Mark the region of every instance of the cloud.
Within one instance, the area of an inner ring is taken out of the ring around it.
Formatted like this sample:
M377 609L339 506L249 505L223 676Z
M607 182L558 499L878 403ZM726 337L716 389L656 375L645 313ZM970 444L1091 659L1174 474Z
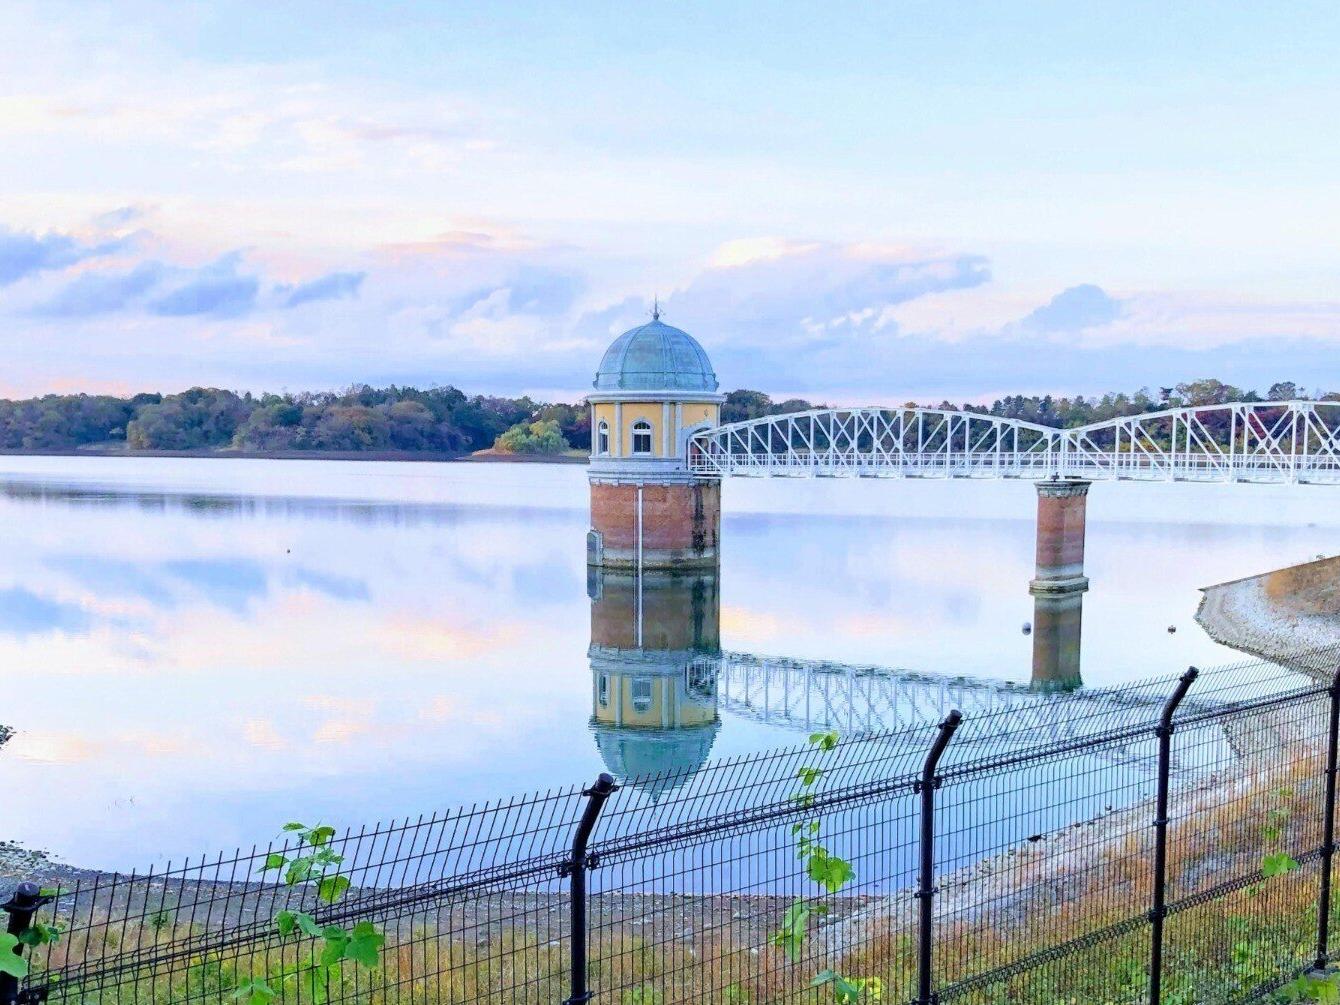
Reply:
M356 296L366 275L366 272L334 272L313 280L290 287L280 287L278 291L285 294L282 306L289 308L316 301L335 299L352 298Z
M115 229L144 218L147 214L147 210L139 206L129 205L99 214L93 220L98 226L110 229Z
M1046 304L1034 310L1018 323L1022 330L1040 333L1070 333L1108 324L1118 319L1123 313L1123 302L1111 297L1096 284L1082 284L1068 288L1055 296Z
M88 613L78 605L56 601L20 587L0 590L0 633L20 638L51 632L78 633L86 630L91 622Z
M168 573L193 586L202 595L215 604L244 615L250 602L267 596L269 591L267 574L259 563L248 559L218 559L207 558L176 560L162 563L162 568Z
M793 353L830 346L845 339L859 346L871 338L897 335L892 309L897 305L937 292L973 288L989 281L990 271L985 257L969 254L929 254L914 249L868 245L758 239L730 242L713 253L710 265L683 287L661 298L667 320L731 351L750 355L760 348ZM587 325L627 326L640 320L646 304L625 300L618 309L593 312L583 319Z
M6 286L39 272L61 270L93 256L105 254L117 249L121 242L113 241L89 246L68 235L52 232L41 235L0 227L0 286Z
M54 317L86 317L118 311L147 293L157 285L165 272L161 262L144 262L127 272L105 273L92 272L79 276L53 297L35 308L33 313Z
M173 317L204 315L219 317L235 317L246 313L254 306L260 287L258 277L238 274L237 270L240 254L234 251L197 273L196 277L151 304L150 309L155 314Z
M366 601L370 599L370 592L366 580L303 568L296 568L288 578L295 584L307 587L333 599L351 601Z
M502 281L469 291L456 300L456 310L465 318L486 317L496 320L507 315L522 314L561 318L573 305L585 286L583 278L571 274L523 263Z

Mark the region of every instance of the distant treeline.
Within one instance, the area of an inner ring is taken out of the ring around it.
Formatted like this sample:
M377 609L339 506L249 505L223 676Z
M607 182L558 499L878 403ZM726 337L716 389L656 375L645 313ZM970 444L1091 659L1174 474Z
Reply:
M128 398L99 395L51 395L18 401L0 400L0 449L38 451L120 446L135 450L346 451L415 451L462 454L493 446L517 452L552 452L564 446L588 451L590 444L589 411L584 404L544 403L528 399L466 394L453 387L429 388L355 386L344 391L252 395L211 388L194 388L175 395L141 394ZM986 406L940 402L936 407L980 412L1065 428L1175 406L1312 397L1340 401L1340 393L1306 392L1290 382L1272 384L1264 397L1210 378L1152 392L1112 393L1097 397L1009 396ZM821 407L799 398L775 403L766 393L738 389L727 394L722 411L723 423ZM561 441L553 440L551 423L561 435Z
M470 396L450 386L425 390L396 387L378 389L362 386L339 392L252 395L211 388L194 388L176 395L142 394L129 398L95 395L52 395L20 401L0 401L0 449L54 450L123 445L129 449L175 451L233 449L247 451L420 451L460 454L492 446L499 435L523 421L554 420L573 446L589 446L590 433L585 407L542 404L525 397Z
M1340 392L1308 391L1293 382L1279 382L1271 385L1264 396L1254 390L1244 389L1213 379L1204 379L1161 388L1155 394L1147 387L1131 393L1114 392L1092 397L1079 396L1071 397L1013 395L998 399L989 406L943 400L939 404L907 402L906 407L924 406L956 411L964 411L1016 419L1061 428L1069 428L1119 417L1146 413L1169 408L1243 402L1280 401L1299 399L1340 401ZM762 392L741 390L729 393L722 410L722 422L731 422L822 407L801 399L791 399L777 404Z

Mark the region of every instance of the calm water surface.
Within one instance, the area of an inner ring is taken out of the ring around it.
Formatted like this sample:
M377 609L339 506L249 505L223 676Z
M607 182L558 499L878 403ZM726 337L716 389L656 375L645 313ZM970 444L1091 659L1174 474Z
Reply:
M641 756L591 723L609 665L588 656L589 645L617 643L637 607L624 581L588 582L584 562L587 487L582 466L0 457L0 655L5 675L0 721L17 731L0 753L6 799L0 836L89 867L146 866L200 851L267 839L288 818L357 823L586 780L613 759L616 770ZM1026 585L1032 573L1034 488L1007 482L737 482L726 485L722 568L706 626L680 637L674 623L694 617L692 595L652 584L643 598L644 649L677 651L685 639L737 651L1029 682L1033 642L1020 628L1035 617ZM1336 552L1340 530L1334 489L1301 487L1096 484L1091 493L1081 675L1086 685L1101 686L1233 659L1193 622L1201 586ZM718 722L677 754L715 756L799 741L800 732L723 695Z

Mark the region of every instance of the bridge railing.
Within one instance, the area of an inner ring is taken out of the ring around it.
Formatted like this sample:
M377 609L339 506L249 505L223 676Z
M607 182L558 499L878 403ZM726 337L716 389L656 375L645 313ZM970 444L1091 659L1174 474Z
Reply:
M690 468L697 473L748 476L772 476L837 477L850 476L891 477L1045 477L1059 470L1057 458L1049 453L1029 452L984 454L958 451L916 453L878 450L861 451L849 450L758 452L702 452L691 456Z
M1292 483L1330 484L1340 482L1340 460L1326 456L1288 455L1281 457L1232 456L1210 453L1154 455L1131 452L1100 454L1072 449L1066 451L974 454L962 452L919 453L850 450L761 452L694 452L689 469L700 474L753 477L1022 478L1067 477L1110 480Z

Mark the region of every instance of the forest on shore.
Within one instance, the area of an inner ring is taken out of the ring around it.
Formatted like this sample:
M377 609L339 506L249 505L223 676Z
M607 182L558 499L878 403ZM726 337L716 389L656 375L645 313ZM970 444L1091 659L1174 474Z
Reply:
M174 394L144 393L129 398L87 394L51 395L21 400L0 400L0 450L41 453L51 451L232 451L252 453L331 452L399 452L459 456L490 448L499 453L552 454L590 449L590 419L585 403L544 403L525 397L470 395L452 386L373 388L362 384L341 391L264 394L198 387ZM1165 388L1093 396L1007 396L987 405L939 402L934 407L1002 416L1063 428L1171 407L1299 398L1340 401L1340 393L1304 390L1292 382L1273 383L1263 395L1210 378ZM776 402L764 392L742 389L729 392L721 412L723 423L805 410L823 405L797 398Z

